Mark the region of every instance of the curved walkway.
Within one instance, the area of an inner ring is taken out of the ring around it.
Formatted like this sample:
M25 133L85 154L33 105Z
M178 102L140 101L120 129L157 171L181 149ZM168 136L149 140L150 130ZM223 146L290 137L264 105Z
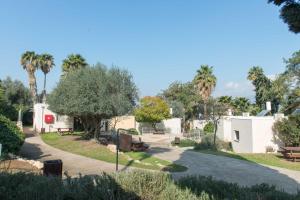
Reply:
M46 144L42 140L40 136L36 135L31 131L25 130L27 137L21 149L21 156L31 159L42 161L54 159L61 159L63 162L63 171L67 171L70 176L75 176L79 174L88 175L95 174L99 174L104 171L107 172L114 172L116 167L115 164L109 163L103 161L97 160L82 156L71 153L57 149ZM119 170L126 170L125 166L119 165Z
M187 172L175 173L171 174L175 179L187 175L196 175L211 176L216 179L236 183L243 186L249 186L263 183L267 183L271 185L275 185L278 189L282 189L290 193L296 193L300 188L300 171L296 171L274 167L266 166L226 157L200 153L187 150L159 145L161 146L151 147L149 153L159 158L177 163L188 167ZM115 172L115 165L110 163L105 162L66 152L52 147L44 143L39 136L37 136L27 130L27 137L21 151L21 155L28 158L42 161L52 159L61 159L63 162L64 171L68 171L69 175L88 174L98 174L104 171L107 172ZM118 168L122 170L131 169L120 165Z

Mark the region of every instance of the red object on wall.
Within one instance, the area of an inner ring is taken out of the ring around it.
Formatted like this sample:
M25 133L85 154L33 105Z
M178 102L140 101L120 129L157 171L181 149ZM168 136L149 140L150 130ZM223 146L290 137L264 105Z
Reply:
M52 115L45 115L45 123L48 124L53 124L54 122L54 116Z

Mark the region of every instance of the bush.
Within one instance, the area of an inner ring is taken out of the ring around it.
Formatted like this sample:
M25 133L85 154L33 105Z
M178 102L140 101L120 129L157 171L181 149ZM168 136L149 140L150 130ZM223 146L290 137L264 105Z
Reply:
M211 135L207 135L201 138L201 142L196 144L194 149L197 150L228 150L228 151L232 150L231 144L232 143L223 141L218 138L216 138L216 145L214 145L214 135L210 134Z
M280 140L286 144L288 146L299 146L300 138L300 116L299 114L297 115L292 115L287 119L283 119L276 122L275 121L274 127Z
M139 132L134 128L130 128L132 129L128 129L128 134L135 135L139 135Z
M174 142L173 140L171 144L174 146L185 147L190 147L195 146L196 142L192 140L188 139L180 139L180 143L179 144L175 144L175 139Z
M208 122L204 127L204 129L203 130L205 134L214 133L214 124L212 122Z
M20 148L24 142L25 136L16 125L16 124L11 121L7 118L3 116L0 115L0 142L2 145L2 150L3 154L12 153L16 154L17 153L19 152Z
M20 173L14 174L0 173L0 199L11 200L79 200L85 199L94 200L104 200L108 199L115 200L125 200L129 199L134 200L197 200L220 200L227 199L250 200L254 199L267 200L294 200L299 199L300 195L291 195L284 192L278 191L274 187L263 184L251 187L241 187L236 184L229 183L214 180L210 177L196 176L190 176L182 178L174 182L168 174L142 171L132 171L130 172L120 172L117 174L108 174L104 173L98 176L80 176L77 178L68 178L63 181L57 178L40 176L40 175Z

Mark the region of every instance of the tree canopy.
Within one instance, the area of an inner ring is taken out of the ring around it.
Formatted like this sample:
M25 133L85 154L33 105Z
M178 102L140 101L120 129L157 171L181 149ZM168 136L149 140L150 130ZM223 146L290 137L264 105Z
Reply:
M71 116L78 117L82 122L86 132L97 134L99 134L100 124L103 119L108 119L112 117L130 113L135 105L137 98L137 89L128 71L117 68L112 68L108 69L103 65L97 64L96 66L79 69L71 72L63 79L61 79L57 86L48 97L47 101L50 107L50 109L59 114L63 114Z
M67 58L63 60L62 68L63 74L64 75L68 74L71 70L72 71L83 68L87 67L88 65L85 59L79 54L70 54Z
M192 82L182 83L181 83L177 81L175 82L174 82L165 90L158 96L160 96L167 101L172 108L174 103L171 102L178 102L183 105L184 110L183 110L185 117L186 120L194 118L197 118L199 114L199 105L201 101L201 97L197 96L196 90Z
M170 113L170 109L167 103L162 98L158 97L155 97L147 96L143 98L142 98L139 106L134 112L135 117L137 122L147 122L152 124L154 129L157 127L155 125L163 120L171 117Z
M289 29L291 32L298 33L300 32L300 1L298 0L268 0L269 3L272 3L278 6L281 6L280 15L280 16L284 22L284 23L288 24Z

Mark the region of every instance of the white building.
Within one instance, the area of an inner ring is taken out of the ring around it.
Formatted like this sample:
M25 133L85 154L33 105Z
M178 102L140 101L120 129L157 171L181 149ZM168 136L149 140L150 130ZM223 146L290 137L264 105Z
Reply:
M48 109L48 105L43 103L39 103L34 105L33 127L37 132L41 132L41 128L45 128L45 132L55 132L59 128L65 129L66 128L73 128L74 119L72 117L60 115L57 114Z
M266 116L262 117L250 116L224 116L220 121L218 125L217 136L221 139L232 143L232 147L234 152L241 153L266 153L267 149L271 149L271 148L275 151L277 151L281 145L281 143L278 139L274 133L273 128L273 124L278 118L278 116Z

